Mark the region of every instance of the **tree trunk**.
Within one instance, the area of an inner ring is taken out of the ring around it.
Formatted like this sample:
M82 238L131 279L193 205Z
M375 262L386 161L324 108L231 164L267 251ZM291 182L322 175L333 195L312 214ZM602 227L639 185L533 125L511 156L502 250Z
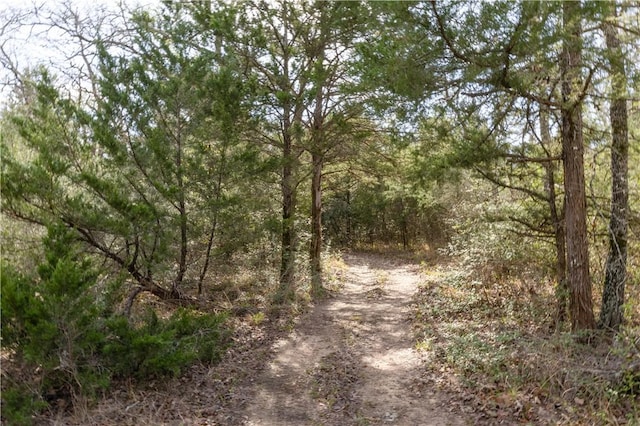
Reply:
M218 219L219 203L221 195L221 187L223 175L222 170L218 174L215 189L215 211L213 214L212 222L206 249L204 264L199 276L197 288L198 292L198 296L202 294L203 285L206 275L207 274L211 256L211 252L217 228ZM222 159L224 162L224 154Z
M144 289L144 288L140 286L136 286L130 293L126 300L125 305L123 311L123 315L128 318L130 317L131 310L134 302L136 298Z
M324 4L319 4L321 17L321 27L319 41L318 54L316 59L315 92L315 100L311 138L312 144L311 150L312 162L311 211L311 232L310 263L312 283L312 297L318 297L323 294L321 254L322 250L322 175L324 163L325 147L326 142L324 134L325 118L323 109L325 105L325 95L324 91L326 80L324 65L325 51L326 45L324 19Z
M322 243L322 176L323 160L322 156L314 153L312 156L312 167L311 208L311 234L310 257L310 263L312 279L312 295L319 296L323 293L322 280L322 265L321 261Z
M566 321L567 307L568 303L569 291L567 284L566 269L567 271L566 252L566 243L565 232L563 222L562 211L558 212L556 201L557 197L555 191L555 180L552 163L545 163L546 170L547 182L549 187L548 194L551 220L554 228L554 240L556 251L556 278L557 282L556 293L557 304L556 317L556 328Z
M611 212L609 226L609 252L605 269L605 277L601 311L599 323L600 327L617 331L623 320L622 306L624 302L624 297L626 277L628 214L628 120L626 100L627 87L624 59L616 29L611 22L605 22L603 27L606 38L606 44L610 54L610 61L613 96L610 105L610 116L612 132L611 162L612 186ZM615 4L611 4L612 12L609 17L616 19Z
M582 54L581 25L581 7L579 2L567 1L563 3L563 24L566 36L564 42L561 66L562 72L562 88L563 102L561 110L564 177L565 181L565 215L567 250L567 264L568 285L570 292L570 306L572 331L592 329L596 326L593 314L592 293L589 270L589 260L586 218L586 199L584 169L584 153L582 129L581 92L582 88L581 69Z
M171 288L172 297L179 298L179 288L183 281L187 267L188 243L188 238L187 234L188 230L187 213L185 198L185 194L183 170L183 161L181 129L181 123L179 119L177 134L175 138L176 145L175 167L176 165L176 181L178 188L178 194L177 207L179 215L180 239L180 250L177 273Z
M347 189L346 196L347 215L346 216L346 241L347 247L351 248L353 241L352 222L351 199L351 193L350 189Z
M293 125L298 120L295 116L292 121L293 106L290 100L285 100L283 104L282 133L282 173L281 177L282 211L281 258L280 278L279 287L274 298L274 303L285 303L293 300L295 293L294 285L295 275L295 202L294 164L295 160L293 150ZM284 48L282 61L284 76L289 84L289 51ZM287 2L283 2L283 21L287 22L289 10ZM289 39L288 26L284 25L284 45L288 47ZM283 89L288 89L287 83Z
M217 225L217 212L214 216L212 225L208 240L207 245L205 256L204 264L200 273L197 286L197 291L198 295L202 295L203 285L204 281L207 273L211 255L211 251L213 246Z
M408 250L409 246L408 225L407 214L403 200L401 197L399 201L400 205L400 213L401 217L400 222L401 237L404 250Z
M555 190L555 183L554 162L550 161L543 163L545 169L546 179L546 190L547 194L551 220L554 230L554 239L556 251L556 303L557 303L555 320L557 329L566 321L566 317L569 292L567 287L566 272L567 265L566 260L566 244L565 231L563 221L564 208L558 211L557 204L557 196ZM540 126L541 140L544 147L549 147L551 144L551 137L549 127L549 118L548 107L541 105L540 116Z
M280 281L279 289L276 295L276 302L282 303L293 300L294 294L295 260L295 229L294 225L295 199L293 177L293 165L291 135L284 134L284 142L282 176L281 188L282 192L282 224L281 247L281 258Z
M186 207L183 195L179 201L180 227L180 251L177 276L172 284L171 292L173 297L178 298L179 294L179 288L182 283L186 272L187 266L188 245L187 238L187 218Z

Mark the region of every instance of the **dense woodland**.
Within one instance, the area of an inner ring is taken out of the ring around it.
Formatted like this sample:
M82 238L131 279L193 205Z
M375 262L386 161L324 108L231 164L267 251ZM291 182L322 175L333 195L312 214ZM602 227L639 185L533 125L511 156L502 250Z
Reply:
M576 395L577 406L604 423L639 421L640 365L640 6L634 2L447 1L443 2L219 1L169 2L141 9L125 2L121 7L84 9L70 3L2 10L0 45L4 89L0 116L2 243L2 415L7 424L27 424L60 408L55 401L69 401L66 409L98 399L122 381L178 376L195 363L215 364L234 343L233 326L243 318L286 317L327 296L333 283L325 263L347 249L411 254L426 263L456 262L466 274L459 279L498 317L515 308L520 318L546 339L564 339L580 351L605 347L602 357L620 362L598 378L602 391ZM32 43L44 40L65 59L24 63L20 34L31 34Z

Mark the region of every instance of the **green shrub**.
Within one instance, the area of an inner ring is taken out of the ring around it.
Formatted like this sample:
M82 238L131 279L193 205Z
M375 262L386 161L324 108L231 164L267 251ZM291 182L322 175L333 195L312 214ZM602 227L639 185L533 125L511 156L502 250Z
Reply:
M110 368L114 375L122 377L146 378L167 375L177 375L187 366L197 361L210 362L217 360L224 350L228 332L223 328L224 316L209 314L200 315L181 308L167 320L162 320L150 309L139 327L132 327L125 317L113 317L108 322L109 337L104 347L103 353Z
M203 314L181 309L165 320L159 319L153 310L133 324L126 317L114 315L109 296L104 298L97 289L98 276L88 259L80 250L71 232L63 227L51 227L44 243L46 260L38 267L37 276L28 276L18 273L8 265L3 265L0 276L2 303L1 327L3 348L11 352L18 377L6 379L2 385L2 418L9 424L29 424L33 413L47 406L47 401L63 399L75 402L78 398L91 399L107 388L114 378L127 377L138 379L178 374L195 361L212 362L218 359L225 348L228 332L225 328L223 315Z
M29 391L26 387L18 385L14 385L2 392L2 418L8 420L10 424L19 426L32 424L32 417L33 413L45 408L47 404L35 394Z
M15 271L8 265L3 266L0 280L2 293L2 332L4 348L13 351L15 358L39 373L33 377L34 383L30 388L36 392L35 398L50 395L53 399L62 396L74 398L79 395L91 396L108 385L108 374L96 368L97 362L96 355L104 338L101 328L99 304L91 293L98 276L88 261L76 252L73 238L69 232L60 227L52 227L45 241L46 259L38 268L37 277L25 276ZM5 391L11 395L19 390L9 387L3 391L3 402L8 403Z

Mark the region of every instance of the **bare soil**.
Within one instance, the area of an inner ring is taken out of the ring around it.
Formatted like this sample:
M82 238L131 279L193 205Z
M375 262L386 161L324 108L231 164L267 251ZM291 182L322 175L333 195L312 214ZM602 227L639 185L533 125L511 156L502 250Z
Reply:
M411 302L421 278L418 267L397 259L378 255L352 254L344 257L347 268L341 289L302 317L291 333L273 344L274 357L262 373L242 390L247 400L239 413L242 417L234 420L249 426L286 425L458 425L466 424L447 409L445 397L425 388L420 378L422 374L420 356L415 349L411 328Z
M603 349L574 343L570 334L549 333L538 310L546 310L554 295L546 297L518 288L515 282L490 282L479 287L458 264L437 259L420 267L405 256L358 253L344 255L344 261L330 261L325 284L331 288L326 298L296 314L297 304L282 312L255 309L237 313L232 346L215 366L196 365L179 378L141 384L119 383L96 404L78 402L73 413L63 404L34 420L38 425L222 425L226 426L291 425L404 425L637 424L640 402L631 382L611 381L624 365L635 365L640 358L637 333L621 334L613 350L607 344ZM611 391L619 392L615 400L608 396Z
M456 425L469 424L455 414L451 396L436 390L427 378L412 336L412 300L424 280L417 265L396 256L357 253L345 255L342 264L338 266L339 285L297 318L287 314L256 317L249 313L239 322L234 335L234 343L221 362L212 367L196 366L179 378L167 381L148 382L143 386L123 383L96 405L76 408L73 414L65 410L36 419L36 424L57 425L259 425L427 425Z

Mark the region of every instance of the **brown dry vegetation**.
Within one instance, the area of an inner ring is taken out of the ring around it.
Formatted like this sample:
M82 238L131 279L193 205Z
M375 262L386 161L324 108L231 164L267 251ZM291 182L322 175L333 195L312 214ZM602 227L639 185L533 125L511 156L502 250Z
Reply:
M369 327L365 317L379 303L412 321L414 341L405 342L419 353L421 362L405 392L422 408L414 414L427 420L437 417L458 424L526 424L636 424L640 419L639 391L640 317L637 310L628 310L627 326L612 342L595 333L581 344L575 335L552 329L553 285L514 278L514 269L495 264L472 271L458 258L430 253L403 254L375 251L351 255L348 264L337 258L329 259L326 277L330 297L314 306L302 297L289 309L269 309L266 296L275 286L253 287L238 284L223 286L208 296L210 307L243 306L239 301L246 300L247 309L235 309L233 344L217 366L195 365L179 378L136 384L123 380L95 403L84 401L71 410L62 402L35 420L38 425L215 425L250 424L248 414L262 412L257 393L264 383L275 383L269 372L282 354L280 348L292 345L291 365L305 365L291 395L298 406L304 394L320 412L317 424L364 424L418 424L389 410L373 415L372 395L379 393L380 385L368 385L365 358L377 356L371 343L382 327ZM409 268L419 274L411 306L403 308L392 286L399 267L418 264ZM325 346L316 363L303 353L296 354L296 344L314 341ZM335 310L336 304L349 301L371 307L363 311ZM627 305L637 307L640 297L637 287L630 286ZM357 283L359 270L366 264L367 280ZM345 333L331 333L332 322L344 327ZM392 374L384 380L395 381ZM3 361L3 375L8 364ZM173 308L164 306L166 314ZM369 343L358 341L364 336ZM345 297L345 284L350 286Z
M637 424L640 420L640 313L637 309L640 301L640 292L637 286L629 286L627 307L627 324L621 333L613 338L595 333L587 336L576 336L562 330L553 330L554 297L552 283L524 280L506 273L501 265L488 265L476 270L465 269L459 258L437 258L424 264L427 279L417 295L414 323L418 348L423 354L426 378L429 384L450 392L452 403L476 422L494 424L530 423L537 424Z

